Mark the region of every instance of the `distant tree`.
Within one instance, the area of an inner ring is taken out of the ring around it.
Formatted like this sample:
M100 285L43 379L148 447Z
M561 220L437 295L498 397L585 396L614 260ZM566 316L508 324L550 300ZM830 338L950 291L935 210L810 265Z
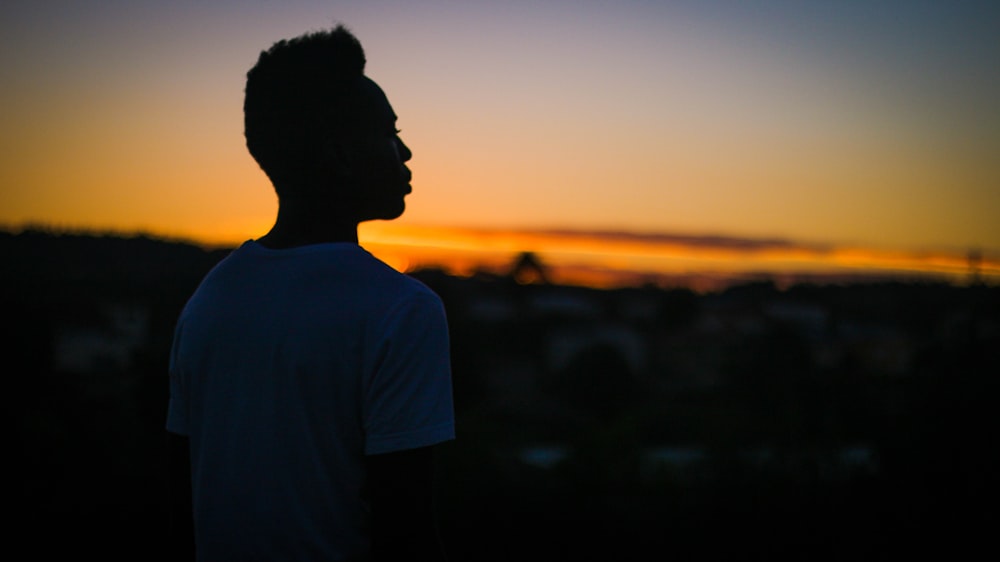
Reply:
M534 252L522 252L515 261L511 269L509 276L515 280L518 284L549 284L548 274L545 267Z

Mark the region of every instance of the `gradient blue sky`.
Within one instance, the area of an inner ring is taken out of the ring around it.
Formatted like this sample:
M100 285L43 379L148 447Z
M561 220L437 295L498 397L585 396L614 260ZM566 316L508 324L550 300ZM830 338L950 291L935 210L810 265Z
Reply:
M404 138L413 150L414 191L401 224L720 234L911 250L980 248L989 255L1000 254L1000 3L961 1L542 1L284 2L12 1L0 5L0 224L37 223L144 231L233 242L261 234L274 217L274 194L243 146L241 106L244 75L261 49L278 39L344 22L360 37L369 56L368 74L384 86L399 116Z

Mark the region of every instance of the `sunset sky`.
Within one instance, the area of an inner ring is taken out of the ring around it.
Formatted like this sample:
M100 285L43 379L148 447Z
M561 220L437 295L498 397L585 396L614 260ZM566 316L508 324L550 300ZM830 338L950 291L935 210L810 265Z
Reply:
M266 233L277 207L271 186L245 149L242 133L242 96L245 74L261 51L277 40L343 22L361 39L368 57L367 74L383 86L400 118L401 135L413 151L414 190L402 220L364 226L361 241L402 269L430 260L500 262L525 249L564 267L642 271L902 271L963 275L970 252L978 252L984 276L1000 281L1000 1L867 0L493 1L464 0L331 2L95 0L91 2L6 0L0 8L0 226L16 228L28 224L148 233L228 245Z

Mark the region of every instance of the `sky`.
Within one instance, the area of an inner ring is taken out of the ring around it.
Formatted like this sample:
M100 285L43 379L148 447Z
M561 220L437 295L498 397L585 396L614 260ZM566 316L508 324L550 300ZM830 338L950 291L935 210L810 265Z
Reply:
M363 225L362 242L386 252L386 260L404 269L431 255L500 258L528 249L562 265L684 270L878 268L957 273L966 270L968 253L975 251L986 274L1000 276L1000 2L899 0L503 1L461 0L332 2L95 0L91 2L9 0L0 5L0 225L139 231L215 244L234 244L268 231L278 205L269 182L246 151L241 129L244 74L273 41L343 23L363 41L368 59L367 74L386 90L413 158L414 189L401 220Z

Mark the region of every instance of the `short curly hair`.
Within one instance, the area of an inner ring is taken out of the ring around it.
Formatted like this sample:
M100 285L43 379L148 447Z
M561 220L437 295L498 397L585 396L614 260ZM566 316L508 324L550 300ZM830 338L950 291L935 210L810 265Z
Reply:
M279 196L289 189L306 187L321 159L319 154L328 138L350 125L352 115L347 100L363 77L366 59L360 42L345 26L339 25L331 30L308 33L291 39L278 41L260 55L255 65L247 74L244 103L244 132L248 150L271 180Z

